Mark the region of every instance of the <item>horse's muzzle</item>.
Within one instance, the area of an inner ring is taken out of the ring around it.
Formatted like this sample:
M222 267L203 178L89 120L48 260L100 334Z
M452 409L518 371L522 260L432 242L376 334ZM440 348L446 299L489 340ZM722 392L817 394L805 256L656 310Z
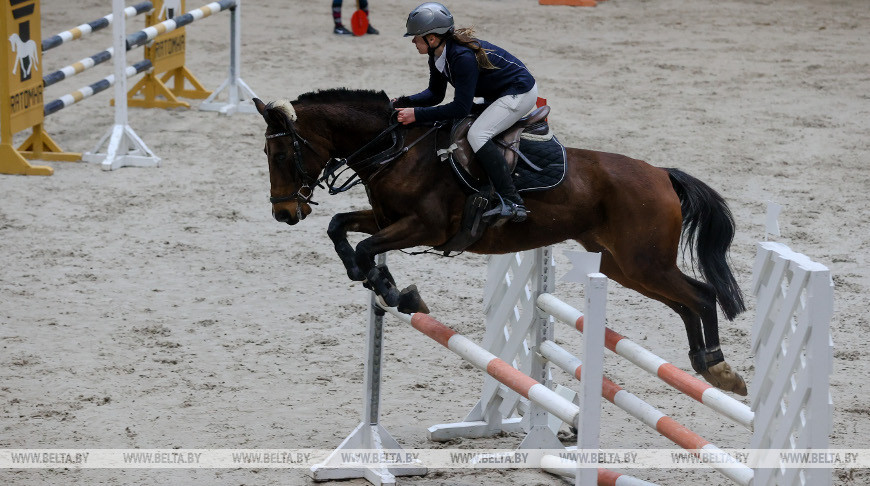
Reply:
M290 206L296 206L290 208L284 207L283 203L281 209L273 207L272 213L274 218L279 222L285 223L289 225L294 225L306 218L306 217L311 211L310 207L304 204L296 203Z

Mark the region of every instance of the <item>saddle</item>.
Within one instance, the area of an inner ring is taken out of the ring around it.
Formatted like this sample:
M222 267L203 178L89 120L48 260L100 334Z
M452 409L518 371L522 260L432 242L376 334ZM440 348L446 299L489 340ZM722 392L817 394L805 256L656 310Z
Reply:
M546 120L550 112L550 107L546 105L538 108L519 120L515 124L492 139L495 143L504 149L504 155L511 173L516 168L518 156L521 156L518 149L522 133L528 133L539 135L546 135L549 129ZM445 154L449 153L455 163L463 168L469 174L479 181L488 181L485 173L474 160L474 154L467 137L470 127L477 118L475 113L462 119L454 125L451 131L450 146L447 150L438 152L445 159Z
M444 243L433 248L447 256L452 252L461 251L480 239L488 227L501 225L505 222L496 216L484 216L495 205L501 205L488 183L488 179L485 173L474 160L472 150L466 136L477 115L471 115L457 122L451 130L449 147L438 151L438 155L444 160L448 160L458 178L466 189L467 198L459 231ZM551 108L545 105L536 109L492 140L503 149L509 169L516 179L518 172L540 173L555 178L530 189L537 190L552 187L560 182L564 176L564 149L552 135L546 120ZM549 138L541 144L554 145L559 149L560 163L555 175L537 166L520 151L520 145L524 138ZM519 171L518 162L520 158L524 161L523 171Z

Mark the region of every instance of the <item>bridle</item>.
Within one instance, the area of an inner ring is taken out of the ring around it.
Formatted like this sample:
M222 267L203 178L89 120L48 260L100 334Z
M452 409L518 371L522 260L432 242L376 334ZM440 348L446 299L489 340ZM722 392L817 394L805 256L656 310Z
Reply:
M314 152L314 147L304 138L299 135L296 131L291 129L290 131L266 135L266 140L282 137L293 136L294 160L296 171L302 178L302 185L294 194L287 196L270 196L269 201L274 204L296 200L299 204L297 212L301 211L301 203L305 203L313 205L319 204L312 201L313 193L312 185L317 185L322 187L321 180L310 176L305 170L302 160L300 142Z
M389 126L362 147L346 158L331 158L326 164L319 178L312 177L305 171L301 151L302 144L306 146L313 152L317 153L313 146L292 127L287 131L266 135L266 140L282 137L293 137L294 162L296 171L302 178L302 186L290 196L270 196L269 201L274 204L296 200L299 204L297 206L297 217L301 217L301 203L317 205L312 199L314 186L323 188L325 183L330 195L341 193L360 183L366 183L359 176L359 170L373 170L375 176L391 162L408 152L412 147L431 134L437 131L443 124L437 123L413 142L405 146L403 133L395 129L401 125L398 121L392 121ZM356 160L360 156L388 135L392 137L392 147L367 158ZM344 182L339 185L338 180L342 173L351 168L354 173ZM391 117L395 119L395 114Z

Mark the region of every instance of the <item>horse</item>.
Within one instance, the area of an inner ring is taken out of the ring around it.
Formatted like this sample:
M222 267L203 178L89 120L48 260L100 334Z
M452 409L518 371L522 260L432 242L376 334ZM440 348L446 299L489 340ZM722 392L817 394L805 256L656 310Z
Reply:
M725 361L718 334L717 301L728 321L745 311L744 299L726 259L735 231L735 222L726 201L710 186L679 169L655 167L643 161L618 154L566 147L567 171L564 180L553 189L524 195L530 215L524 223L507 222L490 228L465 251L482 254L498 254L528 250L575 239L589 251L601 253L601 272L611 279L671 308L684 321L692 368L717 388L746 396L747 389L743 378ZM253 102L266 123L264 151L268 159L272 213L276 221L295 226L312 212L314 191L326 181L332 194L349 186L336 187L336 169L349 170L365 186L371 209L334 214L326 231L351 280L360 281L380 295L389 307L403 304L411 310L428 312L413 285L399 293L385 265L375 265L375 255L391 250L442 245L458 231L467 197L448 164L439 161L435 151L444 140L437 126L400 125L385 92L338 88L301 94L295 101L279 100L267 104L254 97ZM684 257L687 252L704 281L687 276L676 265L682 239ZM352 247L347 237L349 231L371 235Z

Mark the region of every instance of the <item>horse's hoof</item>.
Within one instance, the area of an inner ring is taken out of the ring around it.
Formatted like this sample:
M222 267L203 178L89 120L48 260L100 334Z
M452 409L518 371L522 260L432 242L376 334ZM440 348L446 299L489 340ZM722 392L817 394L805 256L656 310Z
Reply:
M729 364L724 361L710 367L705 371L700 374L712 385L723 390L732 392L741 396L746 396L748 392L746 384L743 378L731 368Z
M399 303L397 309L400 312L408 314L419 313L429 314L429 309L421 297L417 289L416 285L412 284L401 291L399 298Z

